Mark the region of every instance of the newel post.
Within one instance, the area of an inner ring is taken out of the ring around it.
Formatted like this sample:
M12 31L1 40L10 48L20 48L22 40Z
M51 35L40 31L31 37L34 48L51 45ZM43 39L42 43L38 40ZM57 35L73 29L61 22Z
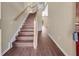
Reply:
M34 49L37 49L38 43L38 26L37 17L37 13L36 16L34 20L34 39L33 43Z

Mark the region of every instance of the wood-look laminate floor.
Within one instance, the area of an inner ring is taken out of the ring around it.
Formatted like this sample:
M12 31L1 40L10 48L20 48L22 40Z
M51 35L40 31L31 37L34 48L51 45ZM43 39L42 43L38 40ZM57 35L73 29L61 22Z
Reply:
M40 32L39 33L38 46L39 47L35 50L31 47L18 48L16 47L11 48L8 52L3 55L6 56L64 56L64 55L56 45L46 33Z

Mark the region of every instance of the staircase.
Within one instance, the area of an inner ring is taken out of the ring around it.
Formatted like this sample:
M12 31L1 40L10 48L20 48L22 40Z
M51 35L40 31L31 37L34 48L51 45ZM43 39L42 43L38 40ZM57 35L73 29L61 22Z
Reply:
M33 13L29 14L28 18L25 20L25 22L22 27L18 33L18 35L16 37L16 41L13 42L13 47L33 47L33 43L34 35L34 20L36 13L31 14Z

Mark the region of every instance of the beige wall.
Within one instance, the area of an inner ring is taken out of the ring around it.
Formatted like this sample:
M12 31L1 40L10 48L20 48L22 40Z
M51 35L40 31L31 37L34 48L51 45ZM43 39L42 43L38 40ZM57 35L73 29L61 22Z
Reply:
M0 56L1 54L1 27L0 29ZM1 21L1 1L0 3L0 21ZM1 23L1 22L0 22L0 23Z
M0 3L0 24L1 22L1 1ZM0 25L0 27L1 27L1 26Z
M1 1L0 3L0 21L1 19Z
M46 29L48 27L47 22L48 24L48 16L42 16L42 18L44 22L43 24Z
M1 54L1 28L0 30L0 56Z
M52 39L56 41L56 42L62 49L67 55L76 55L76 47L75 49L76 46L74 40L73 42L72 34L74 30L74 26L73 28L75 17L75 13L76 15L75 10L75 3L57 3L53 2L55 3L48 3L48 20L45 20L45 21L47 25L46 24L49 34L55 39Z
M22 22L25 16L26 15L22 15L19 19L18 17L18 20L14 21L16 20L14 20L17 15L22 11L23 11L25 7L24 8L24 3L20 3L16 2L17 3L13 3L5 2L7 3L2 3L1 5L2 9L1 13L2 11L1 19L2 17L1 22L2 36L2 42L1 40L2 44L2 53L6 50L7 50L10 44L10 42L12 38L18 29Z
M38 27L38 31L42 31L42 12L40 10L37 15Z

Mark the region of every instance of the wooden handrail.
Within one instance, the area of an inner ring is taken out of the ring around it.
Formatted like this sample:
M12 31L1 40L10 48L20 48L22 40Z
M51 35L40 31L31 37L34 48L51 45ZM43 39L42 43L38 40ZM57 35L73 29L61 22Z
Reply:
M14 20L16 20L26 11L27 7L20 13L18 13L20 14L16 16Z
M37 4L36 4L33 6L31 6L35 3L32 3L32 4L28 6L21 12L16 16L14 20L16 20L26 11L28 7L33 8L37 6ZM45 6L46 8L47 4L47 2Z
M14 20L16 20L26 11L28 7L33 8L37 6L37 4L33 3L31 4L25 8L22 12L17 15ZM47 5L47 2L45 6L44 9ZM31 5L36 4L33 6Z
M20 13L18 13L20 14L16 16L14 20L16 20L26 11L28 7L33 8L36 6L32 7L30 5L28 6Z

